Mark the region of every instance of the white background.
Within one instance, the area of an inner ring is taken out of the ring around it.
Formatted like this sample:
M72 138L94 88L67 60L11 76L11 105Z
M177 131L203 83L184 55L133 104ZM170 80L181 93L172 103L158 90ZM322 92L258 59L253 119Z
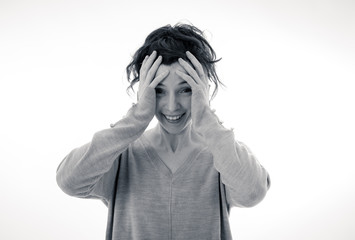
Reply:
M268 0L165 1L31 0L0 0L0 102L1 106L0 161L0 239L87 239L104 239L107 214L106 208L100 201L77 199L66 195L56 186L55 175L57 166L69 151L91 140L93 134L121 118L129 108L132 100L126 93L125 68L133 54L151 31L164 25L187 21L206 31L206 35L221 61L217 64L217 72L228 88L220 91L213 103L220 117L228 127L233 127L237 138L249 146L271 175L272 185L264 201L255 207L247 209L233 208L230 219L234 238L242 240L315 240L355 239L355 165L354 140L355 130L354 97L355 65L355 2L351 0Z

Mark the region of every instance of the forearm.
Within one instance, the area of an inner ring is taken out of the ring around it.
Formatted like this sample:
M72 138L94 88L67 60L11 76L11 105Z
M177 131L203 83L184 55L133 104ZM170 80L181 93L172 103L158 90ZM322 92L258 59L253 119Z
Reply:
M91 142L70 152L61 163L57 170L57 182L61 189L68 194L73 196L84 197L92 191L99 180L111 169L114 162L123 151L144 132L149 123L147 120L146 112L139 110L138 112L136 106L133 106L125 117L112 126L112 128L103 130L96 133L94 135Z
M221 175L221 179L227 189L227 197L231 205L237 206L250 207L255 205L263 199L269 187L269 177L267 172L259 163L255 157L245 145L235 140L233 131L223 127L214 113L209 109L207 109L204 114L202 125L203 126L200 130L210 151L213 155L215 168Z

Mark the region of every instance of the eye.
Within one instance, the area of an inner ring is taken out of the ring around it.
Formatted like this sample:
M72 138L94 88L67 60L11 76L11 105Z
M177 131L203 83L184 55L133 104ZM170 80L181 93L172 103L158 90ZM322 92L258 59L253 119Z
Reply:
M155 88L156 94L159 95L163 94L164 92L165 91L161 88Z
M190 87L187 87L182 89L181 88L180 93L191 93L192 91Z

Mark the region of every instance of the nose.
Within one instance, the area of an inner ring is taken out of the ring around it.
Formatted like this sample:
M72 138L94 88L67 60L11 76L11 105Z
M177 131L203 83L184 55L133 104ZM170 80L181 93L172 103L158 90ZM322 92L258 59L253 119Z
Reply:
M174 95L176 94L169 94L167 101L167 109L172 113L177 110L179 105L177 100L179 99Z

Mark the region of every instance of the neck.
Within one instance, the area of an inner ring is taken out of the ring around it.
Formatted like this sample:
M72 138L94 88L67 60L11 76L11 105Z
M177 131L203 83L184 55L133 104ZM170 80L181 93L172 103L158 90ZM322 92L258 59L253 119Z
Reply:
M191 144L192 139L191 138L191 122L184 130L177 134L172 134L166 131L159 123L157 127L156 126L157 139L157 143L165 150L171 152L177 152L181 150L187 145Z

